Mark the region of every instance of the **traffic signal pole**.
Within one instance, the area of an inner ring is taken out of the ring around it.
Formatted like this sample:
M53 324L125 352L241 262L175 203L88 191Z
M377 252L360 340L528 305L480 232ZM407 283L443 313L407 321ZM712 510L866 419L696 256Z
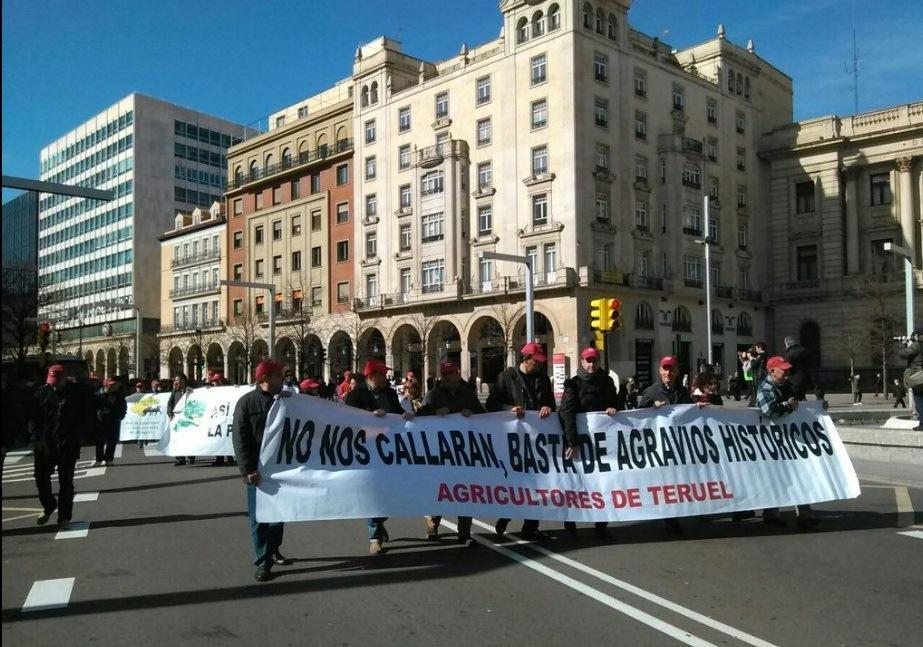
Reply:
M709 366L713 364L712 326L711 321L712 314L711 303L710 255L710 250L709 227L710 223L709 204L709 196L707 193L703 196L704 208L704 237L705 281L706 305L707 356Z

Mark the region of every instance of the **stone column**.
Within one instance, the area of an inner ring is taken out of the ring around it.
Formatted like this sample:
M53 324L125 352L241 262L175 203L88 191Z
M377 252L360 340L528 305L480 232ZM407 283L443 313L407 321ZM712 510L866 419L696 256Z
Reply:
M847 275L857 275L860 271L859 244L859 226L857 184L858 168L848 167L844 170L846 189L846 235Z
M900 222L904 241L903 245L912 251L911 257L916 264L917 255L915 247L913 193L911 171L913 158L905 157L896 159L898 171Z
M460 340L461 354L460 369L463 379L467 380L471 374L471 366L469 349L467 335L462 334Z

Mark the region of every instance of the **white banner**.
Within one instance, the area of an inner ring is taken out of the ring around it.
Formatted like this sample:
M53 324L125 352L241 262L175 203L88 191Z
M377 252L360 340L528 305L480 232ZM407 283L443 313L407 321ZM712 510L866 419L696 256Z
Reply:
M180 399L175 408L174 416L167 427L158 446L159 451L170 456L232 456L234 452L231 434L234 409L239 398L254 388L251 386L221 386L195 389L190 395Z
M136 393L129 395L126 399L127 409L126 416L121 420L119 441L158 440L162 437L168 423L167 406L170 393L150 393L142 394Z
M794 414L778 420L765 419L757 411L688 405L628 411L613 417L598 413L577 416L582 458L575 462L565 460L561 428L556 414L542 421L534 411L520 421L507 412L472 416L420 417L406 423L398 416L375 417L370 413L304 396L279 399L269 413L260 459L261 482L257 494L257 520L267 522L433 514L587 521L623 521L720 513L858 497L859 482L832 420L814 403L804 405Z

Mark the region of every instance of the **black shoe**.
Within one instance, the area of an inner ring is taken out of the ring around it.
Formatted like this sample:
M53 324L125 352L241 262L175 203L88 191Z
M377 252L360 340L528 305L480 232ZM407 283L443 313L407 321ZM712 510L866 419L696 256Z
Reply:
M467 545L471 542L471 538L470 534L459 534L456 540L458 544L463 545Z
M225 464L225 458L223 457L217 457L213 463L213 466L224 466Z
M176 466L181 466L186 465L186 459L184 458L180 458L175 461L173 465Z
M294 560L287 558L277 551L272 558L274 563L285 566L291 565Z
M777 528L786 527L786 523L781 517L776 514L776 515L763 516L763 523L768 526Z
M68 530L71 522L71 519L68 517L63 517L63 518L59 516L58 523L58 528L61 530Z
M820 521L818 518L812 515L806 515L802 514L798 516L796 524L799 529L804 530L810 530L815 528L819 525Z
M538 529L533 530L522 530L519 535L524 539L532 541L547 541L551 540L551 536Z
M669 534L679 535L683 534L683 528L678 519L674 518L669 518L664 520L666 529Z
M45 525L49 520L51 516L57 508L57 505L48 510L44 511L42 515L37 518L36 523L41 526Z
M749 510L751 511L744 511L734 512L732 515L732 521L736 522L754 518L756 515L755 511Z
M505 519L501 519L496 522L495 526L495 530L496 534L501 536L505 534L510 520Z
M271 570L271 566L266 563L262 563L258 568L255 575L255 579L260 582L265 582L271 580L273 576Z
M237 466L237 461L232 457L226 457L226 461L227 465L233 466Z
M196 458L194 457L190 457L189 459L189 463L191 464L195 464L196 460Z
M576 523L574 522L564 522L564 529L567 533L572 534L576 534L577 530Z

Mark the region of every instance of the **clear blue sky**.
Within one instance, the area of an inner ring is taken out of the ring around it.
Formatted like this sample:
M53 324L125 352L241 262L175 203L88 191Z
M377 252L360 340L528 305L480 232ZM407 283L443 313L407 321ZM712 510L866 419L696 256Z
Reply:
M402 41L406 52L432 61L455 55L463 41L472 46L497 37L501 24L497 0L430 1L426 0L304 0L255 2L251 0L2 0L2 173L36 178L40 148L133 90L244 123L254 122L279 108L304 98L349 75L356 45L384 34ZM845 67L851 63L854 10L860 60L859 105L860 111L923 99L923 3L916 0L773 0L635 0L629 21L636 28L681 48L712 38L720 21L726 25L728 38L742 45L752 37L759 55L795 79L795 119L853 112L852 80Z

